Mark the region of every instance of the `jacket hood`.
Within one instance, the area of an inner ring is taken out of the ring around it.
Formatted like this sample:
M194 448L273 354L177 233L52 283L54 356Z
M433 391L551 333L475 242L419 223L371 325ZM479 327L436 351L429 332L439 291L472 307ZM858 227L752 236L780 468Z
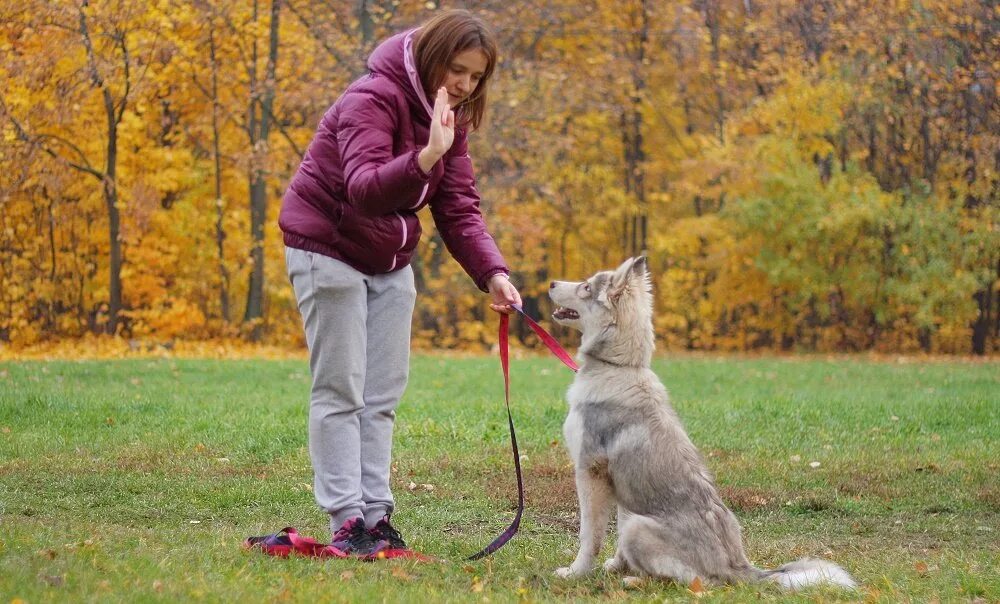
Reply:
M423 89L415 63L413 51L413 38L418 29L412 29L392 36L380 44L372 53L367 62L368 69L391 80L403 90L413 111L413 115L423 122L429 122L433 114L431 105Z

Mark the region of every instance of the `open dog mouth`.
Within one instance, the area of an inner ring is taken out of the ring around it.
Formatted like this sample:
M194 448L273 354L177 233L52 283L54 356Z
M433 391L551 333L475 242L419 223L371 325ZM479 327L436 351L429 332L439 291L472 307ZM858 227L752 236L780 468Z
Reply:
M553 313L553 317L558 320L572 320L579 319L580 317L579 313L575 310L569 308L563 307L558 307Z

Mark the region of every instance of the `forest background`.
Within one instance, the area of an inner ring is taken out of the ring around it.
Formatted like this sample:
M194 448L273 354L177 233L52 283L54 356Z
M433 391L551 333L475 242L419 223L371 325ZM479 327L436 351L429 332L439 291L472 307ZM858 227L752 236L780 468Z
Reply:
M1000 349L1000 5L983 0L686 0L490 0L442 3L477 12L497 31L503 49L484 126L470 140L487 222L512 267L529 313L544 317L552 310L545 295L551 279L577 279L645 252L653 273L661 350L866 351L994 354ZM325 110L351 81L364 73L367 54L386 36L418 24L443 7L436 2L404 0L110 0L106 1L26 0L0 3L0 347L13 351L60 342L97 342L110 335L143 346L207 340L302 346L302 327L285 271L277 214L282 194ZM428 216L414 267L419 292L413 339L417 347L481 350L493 343L495 322L484 297L446 252Z

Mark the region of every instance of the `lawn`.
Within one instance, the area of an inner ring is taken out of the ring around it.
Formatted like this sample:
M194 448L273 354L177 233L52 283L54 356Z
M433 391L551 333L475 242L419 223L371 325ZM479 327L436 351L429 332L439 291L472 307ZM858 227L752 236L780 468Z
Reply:
M327 540L327 521L313 503L305 424L309 382L306 360L207 361L162 358L109 361L0 362L0 601L445 601L819 601L999 601L1000 590L1000 364L985 362L801 358L769 359L683 357L659 359L654 363L693 439L701 449L726 500L740 518L750 560L767 568L804 555L830 558L848 569L863 586L860 594L815 590L792 596L763 585L713 588L695 595L687 587L652 580L625 590L619 578L599 572L587 580L557 580L551 571L570 562L575 552L576 499L560 430L571 373L550 357L512 361L513 406L525 472L527 507L520 534L491 558L473 563L462 561L501 531L513 516L515 489L498 361L488 357L421 356L414 357L410 386L398 412L393 480L398 509L394 520L412 544L441 563L278 560L240 549L243 538L293 525L306 534Z

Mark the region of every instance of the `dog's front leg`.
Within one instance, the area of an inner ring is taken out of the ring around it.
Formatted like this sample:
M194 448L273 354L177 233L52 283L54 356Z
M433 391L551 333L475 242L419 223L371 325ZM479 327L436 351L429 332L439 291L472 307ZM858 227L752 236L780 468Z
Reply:
M604 562L603 567L607 572L622 572L628 570L628 564L624 556L621 544L621 536L624 525L628 516L628 512L619 505L617 511L617 519L618 541L615 553L613 557L608 559Z
M580 547L577 557L569 567L560 568L555 571L557 575L564 578L586 575L594 569L596 558L602 547L608 526L611 511L615 503L605 463L585 468L578 468L576 474L576 484L579 502L580 524Z

